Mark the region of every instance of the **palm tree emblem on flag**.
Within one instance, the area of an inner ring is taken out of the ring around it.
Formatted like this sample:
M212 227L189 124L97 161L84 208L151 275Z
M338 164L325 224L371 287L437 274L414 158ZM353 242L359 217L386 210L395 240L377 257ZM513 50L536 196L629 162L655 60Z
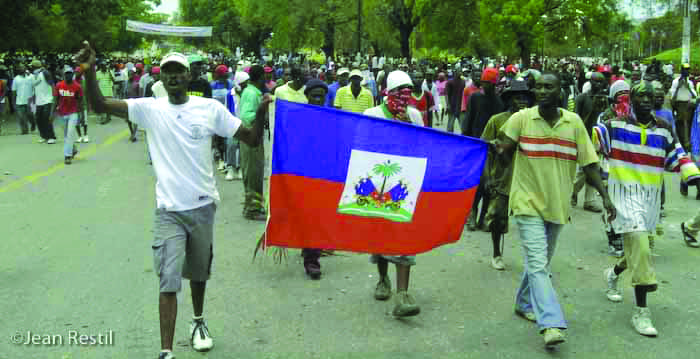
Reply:
M338 209L338 213L368 217L379 217L398 222L411 222L415 205L426 168L426 159L397 156L353 150L351 156L345 188ZM379 178L376 185L373 180L373 176L369 174L359 176L354 173L362 169L371 168L370 172ZM379 156L383 157L380 162L370 158ZM396 182L395 178L400 174L406 175ZM373 163L367 167L368 162ZM381 186L377 186L381 180Z

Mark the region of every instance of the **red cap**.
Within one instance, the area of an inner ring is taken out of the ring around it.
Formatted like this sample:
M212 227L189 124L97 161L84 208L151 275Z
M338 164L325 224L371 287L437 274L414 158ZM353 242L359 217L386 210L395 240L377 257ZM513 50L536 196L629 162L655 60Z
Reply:
M499 71L495 68L486 68L483 72L481 77L481 81L492 82L490 83L496 84L498 83L499 73Z
M140 63L138 63L134 66L137 68L142 70L144 69L144 65Z
M151 69L152 74L160 74L160 67L158 66L156 66Z
M506 68L505 72L508 73L518 73L518 71L516 67L512 65L508 65Z
M264 72L266 73L270 73L274 70L271 67L267 66L264 67Z
M215 69L215 74L219 75L219 76L227 74L228 70L227 66L225 65L218 65Z

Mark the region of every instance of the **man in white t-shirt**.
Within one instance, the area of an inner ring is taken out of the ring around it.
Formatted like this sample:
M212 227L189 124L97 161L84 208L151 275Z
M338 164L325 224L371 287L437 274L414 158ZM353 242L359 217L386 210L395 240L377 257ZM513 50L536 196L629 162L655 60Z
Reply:
M153 244L155 271L160 278L160 293L159 306L162 350L158 359L174 358L172 353L177 307L176 293L181 290L181 281L183 277L190 279L194 316L189 331L193 349L205 352L214 346L202 314L206 282L209 278L213 253L213 228L216 203L221 199L215 185L211 146L212 136L234 137L254 147L261 144L267 110L270 100L266 98L259 107L251 129L241 125L241 120L235 117L217 100L187 95L189 84L192 79L187 58L180 53L171 53L165 56L160 64L162 82L169 96L162 98L142 98L123 100L103 97L97 84L95 70L95 53L85 41L85 46L77 56L86 75L88 96L96 113L107 112L136 123L147 131L149 150L157 179L156 188L157 205Z
M32 76L26 72L25 66L21 64L17 66L17 74L13 80L12 89L15 101L16 111L18 121L22 135L28 134L30 131L34 131L36 127L35 123L29 108L30 100L33 96L33 89ZM31 129L28 127L31 123Z
M36 112L36 121L40 136L40 143L46 142L50 144L55 143L56 138L52 122L50 120L53 101L53 87L54 83L51 75L43 66L40 60L34 59L31 64L33 69L32 82L35 96Z

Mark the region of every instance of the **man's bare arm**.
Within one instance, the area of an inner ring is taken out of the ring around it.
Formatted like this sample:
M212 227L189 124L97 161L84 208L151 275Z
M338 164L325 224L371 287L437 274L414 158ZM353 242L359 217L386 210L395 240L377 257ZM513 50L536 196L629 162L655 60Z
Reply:
M96 59L94 50L90 46L88 42L84 41L84 48L80 51L76 57L86 77L86 88L85 94L96 113L106 113L124 118L128 120L128 106L126 101L111 98L105 99L101 93L96 78L95 67Z

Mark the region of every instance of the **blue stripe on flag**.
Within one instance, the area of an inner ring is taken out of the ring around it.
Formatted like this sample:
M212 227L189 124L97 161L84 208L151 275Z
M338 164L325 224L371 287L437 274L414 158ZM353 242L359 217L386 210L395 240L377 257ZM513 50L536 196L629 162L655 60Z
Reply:
M404 156L427 158L427 167L422 190L434 192L447 192L465 190L478 185L487 153L488 145L482 140L451 134L438 130L416 126L395 121L375 118L329 108L288 102L277 100L274 129L272 174L289 174L344 183L346 179L351 150L358 150Z

